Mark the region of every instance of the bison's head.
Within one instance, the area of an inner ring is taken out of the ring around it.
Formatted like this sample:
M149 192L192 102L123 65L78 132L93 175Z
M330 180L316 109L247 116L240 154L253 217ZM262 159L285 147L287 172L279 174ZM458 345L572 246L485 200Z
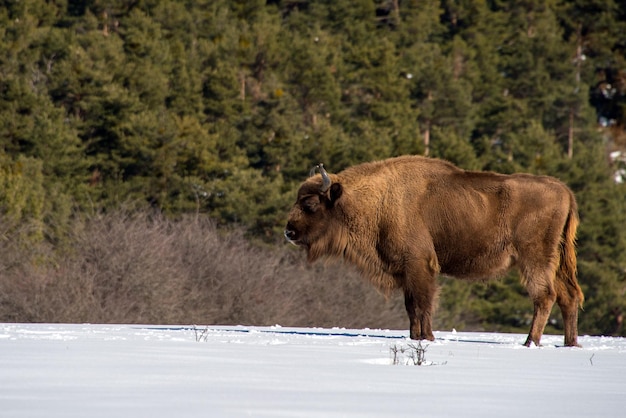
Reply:
M311 170L310 178L302 184L298 192L297 200L290 212L284 234L286 239L291 243L308 249L325 234L332 221L335 204L342 194L343 190L341 184L333 182L321 163ZM316 168L320 171L320 175L315 175Z

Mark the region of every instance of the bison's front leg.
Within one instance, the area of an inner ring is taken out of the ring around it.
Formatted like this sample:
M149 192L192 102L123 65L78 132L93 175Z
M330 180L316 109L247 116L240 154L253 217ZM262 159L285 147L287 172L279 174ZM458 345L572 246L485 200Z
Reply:
M435 308L435 303L437 292L437 287L434 274L425 274L415 278L407 283L408 287L404 289L405 305L410 322L410 338L417 340L434 340L434 336L432 330L432 318Z
M414 340L434 340L434 336L432 332L432 308L428 307L428 303L424 303L423 298L409 291L405 291L405 305L410 323L410 338Z
M424 252L416 251L415 254L422 254L410 260L406 265L406 270L404 278L403 287L405 299L405 305L410 322L410 338L417 340L434 340L434 336L432 330L432 317L434 313L437 291L436 276L439 270L436 255L432 252Z

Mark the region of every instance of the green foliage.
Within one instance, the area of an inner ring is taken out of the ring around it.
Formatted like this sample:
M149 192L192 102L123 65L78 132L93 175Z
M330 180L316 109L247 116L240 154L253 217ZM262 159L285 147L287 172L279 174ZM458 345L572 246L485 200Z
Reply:
M12 161L4 155L0 155L0 216L2 220L2 239L8 235L17 234L18 238L26 245L31 241L40 241L43 237L43 221L44 195L42 162L32 158L21 156L16 161Z
M578 198L582 222L579 236L580 280L589 296L581 327L584 332L625 334L618 322L624 311L623 298L626 245L624 185L615 185L606 151L625 150L626 90L623 34L626 30L626 6L616 1L561 0L539 1L329 1L235 1L59 2L26 0L6 3L0 10L0 212L11 231L24 230L23 238L66 247L71 220L84 212L113 211L121 205L150 206L174 218L189 213L213 217L222 224L242 224L251 235L269 242L278 242L286 213L298 186L313 165L322 161L333 172L364 161L405 154L424 154L445 158L465 168L555 175L571 185ZM501 299L523 296L514 277L501 283L462 291L463 284L446 284L452 300L467 299L462 312L446 304L451 320L478 327L486 322L507 325L522 321L519 304L499 305Z

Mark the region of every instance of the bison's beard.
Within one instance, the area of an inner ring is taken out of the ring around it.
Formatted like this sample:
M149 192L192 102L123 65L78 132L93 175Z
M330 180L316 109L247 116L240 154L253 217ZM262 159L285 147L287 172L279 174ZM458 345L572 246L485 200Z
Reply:
M288 240L289 243L297 247L306 249L307 251L308 252L310 248L310 245L305 242L301 240Z
M399 284L385 267L373 249L367 246L354 245L360 241L353 236L349 230L340 225L333 228L326 229L326 233L309 243L298 242L293 244L303 247L307 250L307 258L308 262L312 263L320 259L331 260L341 260L354 267L380 291L388 297L392 290L398 288Z

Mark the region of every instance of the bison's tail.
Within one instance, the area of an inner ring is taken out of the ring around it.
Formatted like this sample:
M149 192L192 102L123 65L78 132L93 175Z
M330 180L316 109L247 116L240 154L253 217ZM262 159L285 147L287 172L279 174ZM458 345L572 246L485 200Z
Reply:
M578 283L577 278L576 243L576 231L579 224L576 202L572 194L570 199L571 203L569 213L562 234L560 249L560 264L557 273L557 280L561 281L570 296L578 301L579 306L583 308L584 295Z

